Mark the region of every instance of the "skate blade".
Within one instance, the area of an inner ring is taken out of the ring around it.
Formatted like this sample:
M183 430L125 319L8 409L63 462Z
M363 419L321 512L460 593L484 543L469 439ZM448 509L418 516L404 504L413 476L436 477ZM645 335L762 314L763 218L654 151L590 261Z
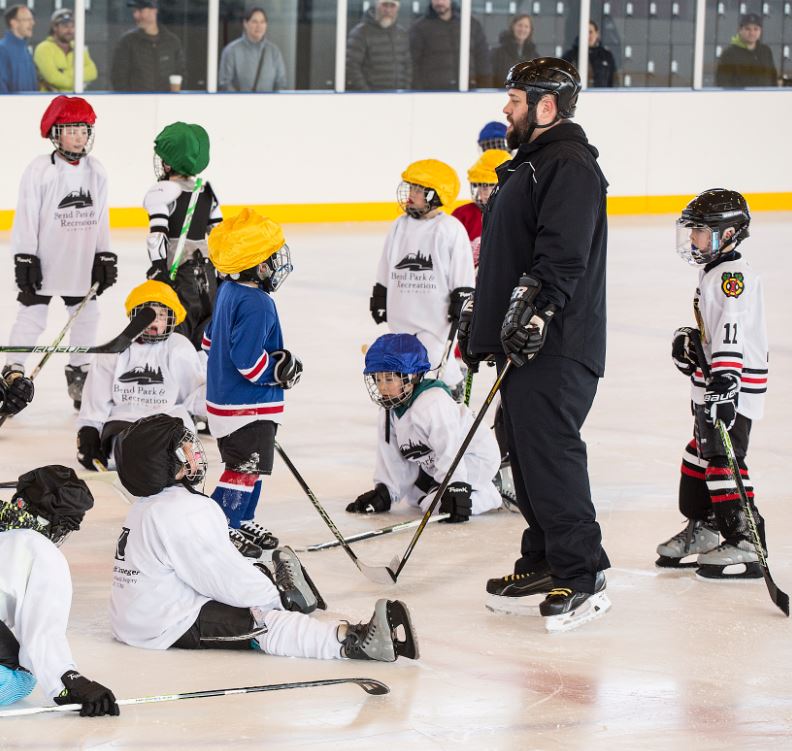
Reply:
M726 566L710 565L703 565L698 568L696 572L696 579L710 583L735 582L754 582L763 578L761 568L758 562L749 562L745 563L731 564Z
M604 591L591 596L575 610L561 615L545 617L545 628L548 633L559 633L573 630L604 615L611 607L611 603Z
M660 555L655 562L655 567L662 569L669 569L674 570L690 568L697 568L698 564L696 560L697 554L690 554L694 557L689 561L683 562L685 557L681 558L674 558Z
M412 624L409 612L403 602L397 600L388 602L387 609L387 616L397 658L401 656L410 659L419 659L420 653L417 636ZM398 640L397 630L400 625L404 628L405 636L404 640Z
M489 594L485 604L485 608L493 613L526 616L541 616L540 609L540 604L546 595L546 593L539 593L536 595L521 597L508 597Z

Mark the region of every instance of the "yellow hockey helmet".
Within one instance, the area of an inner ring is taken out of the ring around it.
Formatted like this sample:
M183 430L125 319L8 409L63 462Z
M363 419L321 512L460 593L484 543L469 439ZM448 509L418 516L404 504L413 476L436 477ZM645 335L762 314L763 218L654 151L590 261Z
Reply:
M441 205L451 209L460 192L460 182L456 172L452 167L442 161L431 159L415 161L400 175L405 182L431 189L435 191Z
M497 149L490 149L483 152L478 159L471 167L467 173L469 183L474 184L497 184L498 181L495 169L512 158L508 151Z
M237 274L257 266L267 260L285 245L285 239L282 228L275 221L262 216L252 209L245 208L237 215L226 219L213 229L208 239L209 258L215 267L221 274L230 275Z
M134 309L149 303L159 303L173 311L176 326L185 320L187 313L173 288L162 282L149 280L132 289L125 302L126 315L131 315Z

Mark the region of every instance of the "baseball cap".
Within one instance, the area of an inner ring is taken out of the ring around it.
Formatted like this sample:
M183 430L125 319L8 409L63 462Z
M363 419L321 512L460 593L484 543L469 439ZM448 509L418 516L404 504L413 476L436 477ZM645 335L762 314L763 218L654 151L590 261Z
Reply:
M762 19L760 15L755 13L748 13L741 15L739 23L739 27L743 27L749 25L756 25L762 27L763 23Z
M126 6L133 8L158 8L157 0L127 0Z
M74 16L72 10L63 8L55 11L52 13L50 21L52 25L74 23Z

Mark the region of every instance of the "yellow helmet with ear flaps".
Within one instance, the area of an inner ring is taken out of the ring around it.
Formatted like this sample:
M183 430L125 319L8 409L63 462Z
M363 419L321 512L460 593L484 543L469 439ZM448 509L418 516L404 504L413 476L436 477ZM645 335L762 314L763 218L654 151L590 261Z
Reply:
M128 316L137 307L153 302L162 304L174 312L176 326L186 319L186 311L172 287L162 282L149 280L132 289L125 301L125 308Z
M454 169L442 161L431 159L415 161L400 175L405 182L432 189L436 192L441 205L450 209L457 198L460 190L460 181Z
M483 152L478 159L467 172L468 180L471 184L497 184L498 181L495 169L512 158L508 151L496 149L490 149Z
M240 214L226 219L213 229L208 239L209 258L217 270L222 274L237 274L263 263L285 245L285 239L282 228L274 221L261 215L249 208L244 208Z

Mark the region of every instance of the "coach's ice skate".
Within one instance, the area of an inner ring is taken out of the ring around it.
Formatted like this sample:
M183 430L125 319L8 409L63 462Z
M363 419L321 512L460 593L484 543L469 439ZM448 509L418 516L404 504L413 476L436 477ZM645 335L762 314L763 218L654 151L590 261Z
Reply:
M351 659L393 662L399 657L418 659L419 649L416 635L412 625L408 609L403 602L380 599L375 603L375 611L368 623L346 624L346 633L339 637L342 645L342 655Z
M569 588L556 588L552 589L540 606L540 614L545 617L545 627L548 633L558 633L572 630L605 614L611 608L611 603L604 591L606 587L606 579L603 571L599 571L596 577L594 594L576 591Z
M725 542L708 552L698 556L698 568L696 572L697 578L708 581L725 581L761 579L763 575L753 543L746 540L740 540L736 546L730 543Z
M250 541L264 550L273 550L277 548L279 544L278 538L273 535L272 532L256 522L251 520L242 521L238 531Z
M272 555L275 583L280 593L284 609L309 614L316 609L326 610L327 606L318 590L310 578L293 550L286 546L275 550Z
M507 460L502 462L500 468L493 481L501 497L504 508L514 513L520 513L517 503L516 494L510 462Z
M502 577L488 580L486 589L489 596L485 604L486 608L492 612L522 615L536 616L540 615L539 606L542 600L553 588L553 581L549 568L545 564L531 572L522 574L512 574Z
M690 520L682 531L657 546L658 559L654 564L661 568L678 568L693 567L697 565L696 561L682 562L687 556L697 556L712 550L718 546L719 534L712 518L706 521L696 520Z

